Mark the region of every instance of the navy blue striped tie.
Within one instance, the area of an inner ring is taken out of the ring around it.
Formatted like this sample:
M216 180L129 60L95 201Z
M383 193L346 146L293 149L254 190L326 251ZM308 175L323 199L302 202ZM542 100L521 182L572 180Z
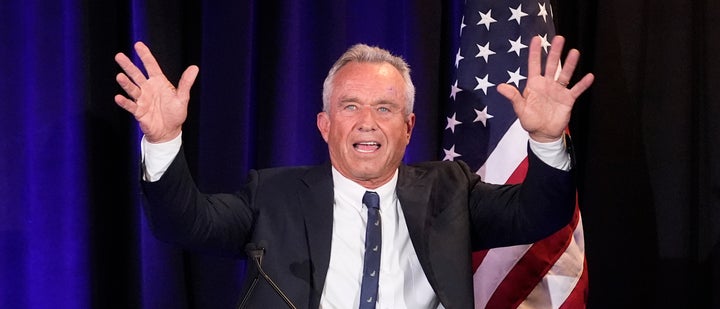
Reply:
M381 220L379 212L379 197L376 192L366 191L363 197L363 204L368 210L368 217L366 230L364 262L359 309L375 309L377 297L380 267L381 247L382 238L381 237Z

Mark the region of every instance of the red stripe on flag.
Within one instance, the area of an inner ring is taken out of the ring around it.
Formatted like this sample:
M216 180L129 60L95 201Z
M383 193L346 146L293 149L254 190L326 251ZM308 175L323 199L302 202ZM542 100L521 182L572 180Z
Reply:
M570 244L575 228L579 221L579 211L576 204L576 209L571 223L550 236L533 244L526 254L517 263L500 284L487 303L486 308L517 308L527 297L547 273L565 251Z
M506 182L506 184L518 184L523 182L527 173L528 167L528 159L526 156L524 159L510 176Z
M483 250L479 251L476 251L472 253L472 268L474 274L475 272L484 259L487 254L489 250Z

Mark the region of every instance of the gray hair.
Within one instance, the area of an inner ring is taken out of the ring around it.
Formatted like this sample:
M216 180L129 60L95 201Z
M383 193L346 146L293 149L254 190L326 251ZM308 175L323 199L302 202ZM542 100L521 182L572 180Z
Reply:
M335 63L331 68L324 82L322 95L323 105L323 111L328 112L330 104L330 96L333 90L333 81L336 74L343 66L350 62L354 61L364 63L389 63L399 71L402 76L406 86L405 88L406 106L405 114L408 115L413 111L415 92L415 88L410 77L410 68L403 58L394 55L384 49L377 47L373 47L363 44L356 44L347 50Z

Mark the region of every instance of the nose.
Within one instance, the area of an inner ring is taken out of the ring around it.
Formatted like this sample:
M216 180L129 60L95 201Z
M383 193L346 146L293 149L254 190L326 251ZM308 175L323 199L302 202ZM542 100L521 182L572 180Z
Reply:
M358 123L358 130L363 131L373 131L377 129L377 124L376 122L374 110L372 106L363 106L360 111Z

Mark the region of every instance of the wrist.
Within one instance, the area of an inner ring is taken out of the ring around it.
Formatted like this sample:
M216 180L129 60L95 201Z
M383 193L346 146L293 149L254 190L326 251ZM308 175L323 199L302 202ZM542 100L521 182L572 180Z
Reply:
M173 140L180 136L182 131L181 129L177 129L164 134L162 134L158 136L147 134L144 136L147 142L151 143L152 144L159 144L168 142Z
M563 135L557 136L553 136L541 134L537 134L531 133L529 135L530 139L536 142L541 143L551 143L556 142L562 139Z

